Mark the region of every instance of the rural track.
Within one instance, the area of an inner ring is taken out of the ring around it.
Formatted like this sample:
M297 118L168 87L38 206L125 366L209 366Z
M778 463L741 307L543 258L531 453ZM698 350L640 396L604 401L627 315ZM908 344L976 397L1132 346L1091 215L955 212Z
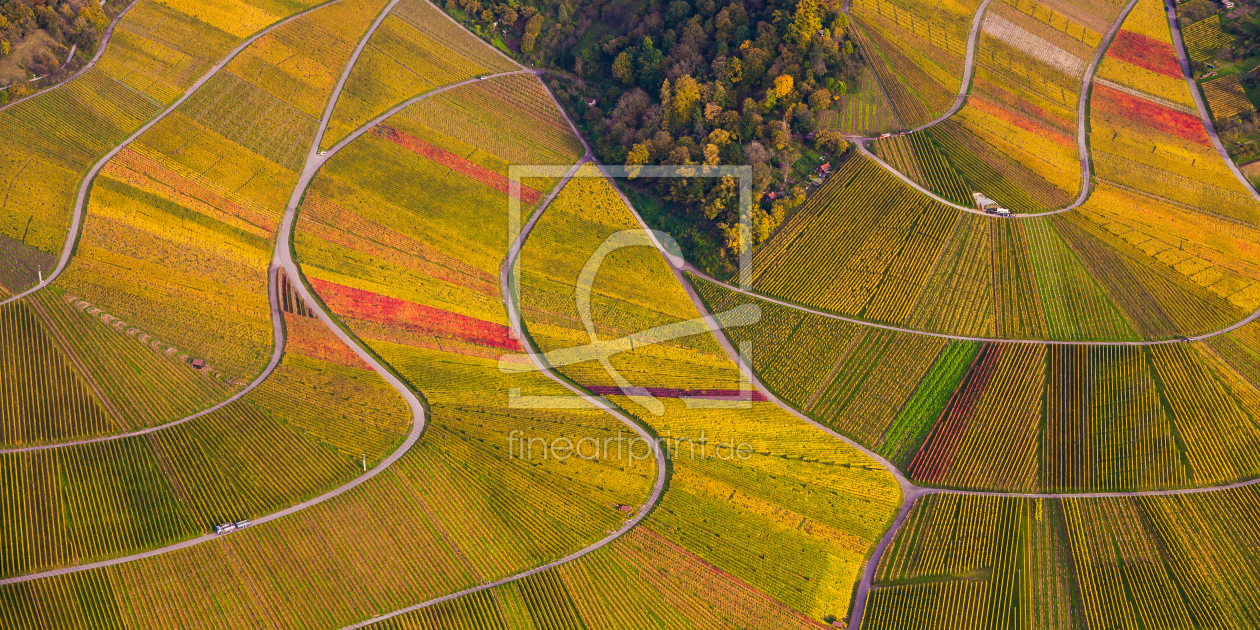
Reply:
M1032 218L1049 216L1069 211L1079 207L1087 201L1092 189L1091 162L1087 132L1089 97L1098 66L1122 25L1139 0L1130 0L1109 31L1100 41L1096 53L1085 71L1078 100L1077 141L1081 171L1080 175L1081 181L1080 191L1073 203L1064 207L1042 212L1013 214L1006 218ZM975 70L974 55L983 26L983 16L992 0L986 0L978 9L973 22L966 51L966 58L960 90L951 108L940 117L903 133L912 133L928 129L944 121L958 112L963 106L969 93ZM986 216L993 216L977 208L960 205L943 198L913 180L871 152L866 146L866 142L877 140L879 137L845 136L856 145L858 151L875 162L902 181L938 202L961 211ZM1223 152L1223 148L1217 140L1218 149Z
M124 17L140 0L132 0L110 23L102 35L101 41L97 44L97 50L92 59L81 68L55 85L46 88L12 101L0 107L1 112L28 100L61 88L90 70L101 58L111 38L116 27Z
M285 260L274 259L269 272L269 298L274 337L277 343L269 364L258 376L239 392L210 408L171 422L130 432L71 441L4 449L0 449L0 455L63 448L117 440L148 434L180 425L218 410L240 399L264 382L278 366L283 354L283 318L280 312L276 272L282 267L296 275L297 269L285 267L284 262L291 262L291 252L287 245L284 249ZM325 161L346 145L397 112L419 101L439 93L477 82L481 79L471 79L438 88L412 98L394 107L360 127L328 150L325 155L320 156L317 142L309 153L298 186L290 199L283 222L291 219L289 209L296 207L314 175ZM529 69L486 76L485 80L517 74L534 74ZM285 235L278 232L277 252L281 251L279 244L287 243ZM346 73L338 84L337 93L338 97L348 75ZM327 120L321 120L321 130L326 128ZM311 296L303 294L309 304ZM356 51L355 60L361 52L361 48ZM294 275L296 287L299 276ZM390 8L399 1L393 0Z
M412 425L408 436L399 447L370 470L343 485L279 511L252 519L253 527L277 520L325 502L358 486L387 469L404 456L422 435L426 416L423 404L414 392L337 324L307 289L291 256L291 238L297 212L297 204L316 169L312 164L318 160L318 146L331 118L337 101L351 72L371 36L391 10L401 0L392 0L381 11L377 18L362 36L358 45L346 65L329 99L312 143L304 171L285 211L277 238L269 273L269 296L276 340L276 349L268 371L251 384L251 388L265 379L279 362L284 347L283 324L278 293L278 273L281 269L293 275L292 285L321 322L375 372L401 395L412 412ZM222 538L217 534L207 534L174 544L126 556L0 579L0 586L112 566L159 556ZM247 389L232 398L238 399L245 394Z
M1260 483L1260 477L1219 486L1147 491L1076 493L1016 493L940 488L920 486L910 481L898 467L871 449L806 416L777 397L742 359L683 273L691 272L735 290L739 290L707 276L687 262L680 268L671 263L671 256L655 236L646 222L593 154L587 141L557 101L557 106L582 144L586 155L567 174L533 215L514 244L501 271L501 286L513 327L535 366L561 385L631 426L637 427L604 403L550 372L530 344L521 326L519 308L511 300L508 282L511 266L530 232L555 197L571 179L582 164L588 162L598 168L649 237L671 271L704 319L714 337L741 372L768 400L798 419L868 456L895 479L902 493L901 502L888 528L874 546L855 589L848 628L859 630L864 609L879 561L907 518L917 499L927 495L942 494L1032 499L1100 498L1185 495L1229 490ZM340 630L357 630L385 620L452 600L459 597L512 582L570 562L606 545L636 526L659 499L662 481L659 477L651 498L638 515L614 533L591 546L549 563L521 573L394 611L345 627ZM902 329L849 319L745 292L756 297L832 318L894 330ZM1155 342L1099 342L1108 345L1148 345L1152 343L1174 343L1174 341ZM1246 320L1214 334L1219 334L1246 324L1260 316L1259 311ZM956 336L933 335L953 339L970 339ZM658 472L664 469L658 452ZM1081 343L1028 341L1025 343ZM918 331L904 330L915 334L931 334Z
M1206 104L1194 78L1190 59L1184 44L1176 14L1175 3L1171 0L1164 0L1165 10L1182 72L1208 135L1216 150L1234 175L1256 201L1260 203L1260 195L1233 161L1218 135Z
M531 231L546 209L579 169L592 160L589 150L567 173L533 214L513 243L500 269L500 288L512 328L534 366L552 380L583 399L592 406L612 415L650 444L653 448L657 473L651 494L633 517L623 523L621 527L594 543L556 560L534 568L374 617L345 627L341 630L356 630L386 620L484 590L511 583L576 560L613 542L636 527L655 507L663 494L668 471L666 458L658 442L642 427L600 397L593 396L556 374L535 347L524 329L513 283L513 268L519 261L519 255Z
M81 181L67 233L67 238L55 269L41 282L19 293L0 301L1 306L25 297L48 285L63 272L72 257L79 237L89 190L100 171L111 159L155 125L171 114L207 82L254 42L278 28L318 10L338 3L343 0L327 0L276 22L243 41L223 59L195 82L177 99L98 160ZM103 44L98 50L98 56L104 52Z
M952 105L945 113L933 120L917 127L905 131L906 134L924 130L941 123L955 114L962 108L970 91L971 82L974 75L975 63L974 58L986 11L993 0L985 0L977 9L973 20L965 53L964 73L961 79L959 91ZM852 141L861 142L880 139L876 137L870 137L853 135L845 137ZM844 13L849 14L850 2L846 0L843 9ZM873 63L873 59L868 59L868 63ZM879 83L878 77L875 82Z
M926 331L867 321L812 308L761 294L751 290L746 290L710 276L690 263L686 263L686 270L696 276L735 292L799 311L857 325L891 331L958 341L995 342L1018 344L1068 345L1075 346L1152 346L1197 341L1228 333L1260 319L1260 309L1245 318L1221 329L1182 338L1155 340L1121 341L1085 341L1063 340L1021 339L956 335Z

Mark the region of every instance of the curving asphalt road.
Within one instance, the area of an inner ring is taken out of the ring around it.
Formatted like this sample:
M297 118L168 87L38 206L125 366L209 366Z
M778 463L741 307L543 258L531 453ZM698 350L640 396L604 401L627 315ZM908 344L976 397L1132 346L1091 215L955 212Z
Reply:
M854 598L850 627L860 628L862 614L874 571L884 551L906 519L915 499L928 494L950 494L1012 497L1017 498L1067 498L1165 496L1216 491L1224 489L1241 487L1257 483L1260 479L1234 483L1219 487L1120 493L1036 494L1024 494L927 488L918 486L909 481L894 465L869 449L808 418L780 400L761 383L750 367L744 363L704 306L699 297L683 275L683 270L670 266L672 271L695 305L705 317L715 337L738 367L767 398L798 418L861 451L877 462L894 476L902 490L902 503L891 526L875 547L871 557L866 564ZM467 81L439 89L412 99L370 122L340 142L324 155L319 155L318 146L348 75L371 34L398 0L393 0L381 14L364 36L342 75L329 102L315 139L311 146L303 173L287 207L280 231L272 266L273 275L269 292L272 304L273 323L276 327L277 348L270 371L277 363L283 347L283 333L281 328L274 272L281 268L299 278L300 270L294 262L290 245L297 207L307 186L322 164L337 151L378 123L394 113L422 98L475 81ZM401 447L366 474L343 486L310 500L281 511L256 519L255 523L259 524L278 519L326 501L353 488L387 468L404 455L419 438L423 430L425 419L423 406L413 392L336 324L328 313L322 309L303 283L296 282L292 285L312 307L316 314L336 335L398 391L407 401L413 412L413 424L411 433ZM533 363L551 378L596 406L615 416L654 446L656 441L641 427L600 399L589 395L565 381L549 370L524 333L521 323L519 309L510 290L510 272L530 231L548 206L581 165L590 159L590 150L581 134L574 129L588 153L565 177L555 188L531 219L511 249L501 271L501 285L512 323ZM466 594L490 588L535 574L574 560L608 544L639 524L659 499L663 492L667 467L663 453L657 444L655 451L658 473L652 494L648 502L633 519L626 522L621 528L600 541L573 554L523 573L468 589L368 620L348 628L360 628L382 620L450 600ZM127 557L1 580L0 585L19 582L119 564L171 552L215 539L217 535L207 535L174 545ZM1215 143L1224 157L1229 158L1211 128L1201 100L1195 90L1195 98ZM85 186L108 159L150 126L151 122L97 165L85 180ZM644 229L648 230L646 223L618 188L613 186ZM1145 345L1159 343L1173 343L1174 341L1157 342L1091 342L1106 345ZM188 93L168 109L170 111L187 97L192 91L226 63L226 61L200 80ZM1259 312L1230 328L1196 338L1201 338L1234 329L1260 316ZM74 226L76 231L82 209L83 188L76 209ZM69 243L61 263L55 273L59 273L64 267L72 248ZM815 311L811 312L864 325L872 324ZM1012 341L1014 340L982 339L936 335L953 339L965 339L981 341ZM1184 54L1178 37L1178 45L1183 67L1187 67ZM662 245L652 238L662 255L669 259ZM502 74L498 76L528 72L524 70ZM606 178L607 174L599 163L594 161ZM242 47L262 35L265 31L247 41ZM788 307L807 309L778 301ZM138 433L146 433L162 428L156 427ZM1236 176L1245 181L1235 167ZM239 48L231 53L233 57L240 52ZM264 373L250 388L265 377ZM892 327L874 325L879 327L900 330ZM693 267L686 270L698 273ZM1037 340L1036 343L1055 343ZM303 14L298 14L288 19L294 19ZM289 20L273 25L277 27ZM1131 3L1125 13L1133 7ZM1113 28L1110 38L1117 29ZM919 331L905 331L923 334ZM211 409L196 415L203 415Z
M303 178L299 182L286 209L278 234L270 270L269 293L276 345L275 353L267 371L251 384L250 389L266 378L278 363L284 349L283 319L280 313L277 273L281 268L298 280L300 272L292 260L290 247L297 206L305 189L316 169L318 143L330 120L338 97L368 40L391 10L401 0L392 0L362 36L358 46L348 61L327 105L308 156ZM399 460L419 440L425 425L425 410L417 395L333 320L302 282L290 283L319 319L362 360L396 390L407 403L412 412L412 428L404 442L392 453L367 472L345 484L309 500L293 505L286 509L253 519L254 526L282 518L325 502L354 488L377 475ZM97 562L77 565L53 570L0 579L0 586L111 566L158 556L218 539L218 534L207 534L202 536L144 552ZM177 422L146 430L145 433L178 424L210 412L213 408ZM217 408L243 396L249 389L220 404Z
M283 353L283 321L277 296L276 273L283 266L273 259L270 269L269 296L274 338L277 344L269 364L255 379L239 392L210 408L172 422L131 432L80 440L7 449L0 449L0 454L29 452L111 441L150 433L177 426L220 409L240 399L261 384L278 366ZM471 79L462 82L445 86L414 97L390 109L357 129L322 155L316 150L309 151L302 175L286 209L285 221L288 217L288 207L297 207L304 192L318 170L326 161L351 142L394 114L412 104L439 93L476 82L481 79ZM489 79L516 74L532 73L529 69L493 75L484 78ZM331 106L324 116L318 132L322 135L330 118ZM343 73L336 90L338 96L349 75ZM361 54L366 38L352 57L352 63ZM394 0L387 9L391 8L399 0ZM373 32L379 22L373 25ZM281 239L278 243L287 242Z
M65 245L56 267L43 281L26 290L0 302L0 306L27 296L48 285L63 272L73 254L79 235L89 190L93 181L103 167L115 156L130 144L167 116L172 113L196 91L256 40L278 28L317 10L337 3L342 0L330 0L311 7L277 22L260 31L244 41L229 53L220 63L213 67L186 90L183 95L100 159L89 171L83 179L79 188ZM98 57L104 49L103 45L98 52Z
M594 406L615 417L650 444L654 451L657 474L651 494L633 518L629 519L619 528L597 542L564 557L526 571L387 613L343 628L343 630L354 630L467 595L513 582L576 560L613 542L637 526L655 507L663 494L668 471L666 458L659 444L647 431L602 398L593 396L554 373L525 331L522 322L512 272L527 238L545 210L578 170L591 159L589 152L571 168L534 213L511 247L500 270L500 288L512 327L531 361L539 371Z
M1091 156L1088 144L1088 112L1089 96L1098 65L1128 15L1136 5L1138 0L1130 0L1109 31L1099 43L1097 50L1084 75L1078 100L1077 143L1080 158L1081 178L1080 192L1073 203L1062 208L1043 212L1011 214L1009 218L1031 218L1048 216L1072 210L1084 204L1088 198L1091 190ZM991 0L987 0L977 11L969 40L962 87L954 105L942 116L910 131L915 132L929 128L945 120L959 111L964 104L974 73L973 57L982 25L982 15ZM992 216L977 208L959 205L943 198L916 182L868 150L865 143L879 138L849 136L863 155L873 160L905 183L942 204L966 212L988 216ZM1223 152L1218 140L1217 147Z
M952 106L943 114L936 119L907 131L904 133L911 133L927 129L944 121L958 112L964 104L969 93L975 67L974 57L983 23L984 14L993 0L985 0L977 9L973 20L965 53L964 73L961 78L959 91ZM859 142L880 139L876 137L854 136L845 136L852 141ZM849 3L845 2L844 13L849 13Z
M1168 22L1170 27L1179 62L1184 76L1207 133L1218 153L1228 166L1234 175L1257 202L1260 202L1260 195L1236 165L1221 141L1215 129L1214 123L1193 75L1190 59L1185 48L1178 21L1173 0L1164 0Z
M140 0L132 0L110 23L102 35L101 40L98 44L96 53L90 61L77 71L55 85L12 101L0 107L0 112L32 98L56 90L77 78L92 68L102 56L117 25L123 18ZM67 64L73 56L73 51L67 59Z
M1260 319L1260 309L1245 318L1227 327L1201 334L1178 339L1136 341L1078 341L1000 338L992 337L974 337L925 331L866 321L823 311L764 295L751 290L745 290L715 278L700 270L690 263L686 263L686 270L696 276L732 291L799 311L867 327L952 340L964 341L1059 345L1094 346L1148 346L1170 344L1202 340L1230 332Z

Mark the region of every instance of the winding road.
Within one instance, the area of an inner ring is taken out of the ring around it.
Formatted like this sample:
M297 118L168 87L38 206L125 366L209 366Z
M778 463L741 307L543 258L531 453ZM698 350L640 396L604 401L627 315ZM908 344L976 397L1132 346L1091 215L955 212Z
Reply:
M348 71L343 73L337 85L331 105L324 114L317 131L317 142L308 153L301 177L290 199L278 234L277 245L269 271L269 303L276 345L267 367L242 390L210 408L171 422L130 432L71 441L4 449L0 449L0 455L64 448L117 440L143 435L175 427L223 408L242 398L264 382L278 366L282 358L284 345L283 322L278 295L278 269L285 268L297 280L297 268L285 265L292 264L291 251L287 240L291 235L294 212L311 180L322 165L342 148L390 116L421 100L443 92L477 82L482 79L472 79L434 89L412 98L388 110L357 129L324 153L318 151L318 141L325 131L336 101L348 77ZM529 69L486 76L487 79L518 74L533 74ZM366 42L366 38L361 41L352 58L350 69L361 53ZM379 21L373 24L368 36L380 25ZM399 1L393 0L382 17ZM309 304L313 304L307 294L302 294ZM33 289L14 298L29 294Z
M1035 213L1024 213L1012 214L1007 218L1031 218L1049 216L1078 208L1086 202L1091 192L1091 156L1088 143L1088 109L1090 93L1097 68L1111 43L1127 17L1139 0L1130 0L1109 31L1099 42L1096 53L1085 71L1078 100L1077 141L1081 172L1080 192L1073 203L1062 208ZM979 8L974 19L966 51L966 59L960 91L951 108L937 119L915 128L905 133L922 131L940 123L957 113L965 103L975 71L974 55L983 26L983 15L992 0L986 0ZM977 208L960 205L945 199L913 180L871 152L866 146L866 142L879 139L870 137L847 136L864 156L873 160L896 177L925 195L944 205L966 212L988 216L993 216Z
M81 68L55 85L12 101L0 107L1 112L35 97L42 95L62 87L85 73L93 67L103 55L116 27L124 17L140 0L132 0L111 22L103 33L95 54L91 60ZM76 43L65 63L69 63L73 57L74 51L78 49Z
M309 152L303 174L285 210L269 271L269 296L275 341L275 352L267 370L246 389L215 407L176 422L144 430L141 434L163 429L206 414L243 396L268 377L278 364L283 353L284 342L283 323L278 293L278 273L282 268L296 280L301 277L291 257L291 242L298 202L322 160L317 155L319 142L327 127L342 89L367 42L389 12L401 0L391 0L365 32L345 67L328 101ZM425 425L425 409L417 395L354 338L340 327L313 297L303 282L294 281L291 285L307 303L313 313L344 343L375 372L401 395L412 412L412 425L408 436L398 448L370 470L343 485L311 499L270 514L252 519L254 526L276 520L325 502L350 490L379 474L401 458L419 440ZM136 554L2 579L0 586L117 565L162 555L218 539L221 535L208 534ZM122 438L127 436L112 436L107 438L79 442L84 443ZM71 446L75 443L64 443L43 448ZM265 31L253 37L251 41L263 35ZM204 83L208 76L197 83ZM327 6L338 0L320 6Z
M1033 498L1165 496L1216 491L1256 484L1260 479L1240 482L1218 487L1119 493L1021 494L929 488L915 485L893 464L869 449L800 413L771 393L742 359L721 330L683 273L689 272L711 280L690 266L680 269L669 263L670 257L663 246L653 235L652 240L679 282L708 324L715 338L739 368L767 399L810 425L866 454L888 471L897 481L902 493L902 502L888 530L874 547L855 592L849 627L859 630L864 606L879 559L904 522L915 500L929 494L950 494ZM511 272L532 229L556 196L585 163L590 162L600 169L601 176L609 178L603 166L593 159L586 141L570 120L570 124L586 150L586 155L570 170L539 207L512 245L501 269L500 285L511 323L531 361L550 378L621 421L655 446L657 476L649 500L632 519L600 541L555 561L497 581L480 585L367 620L347 628L361 628L379 621L527 577L577 559L610 543L638 525L651 512L663 494L668 468L664 453L645 429L600 397L593 396L553 372L545 363L524 330L514 292ZM277 289L277 273L282 269L296 279L302 278L300 269L293 259L291 244L298 206L306 188L326 161L351 142L384 120L418 100L478 81L470 80L433 90L394 107L361 127L321 155L318 149L344 85L369 38L398 0L392 0L364 35L344 70L328 103L307 156L302 174L285 209L270 269L269 293L276 348L267 370L239 394L215 407L171 424L182 423L210 412L241 397L268 376L278 363L283 351L284 341ZM420 438L425 425L425 409L415 393L338 324L320 305L302 281L292 284L321 321L375 371L403 396L413 414L412 428L406 440L397 450L367 473L344 485L310 500L255 520L256 524L266 523L322 503L361 484L399 460ZM77 236L87 190L91 181L110 158L180 104L246 46L271 30L308 12L339 1L334 0L286 19L252 37L200 80L160 116L151 121L99 162L85 179L76 204L71 234ZM206 535L173 545L125 557L0 580L0 585L9 584L115 565L160 555L217 539L218 535ZM1057 342L976 338L942 335L932 335L951 339L1032 343L1058 343L1104 345L1151 345L1178 341L1128 342ZM858 324L920 334L933 334L862 322L758 296L789 307ZM11 299L24 296L45 285L64 269L73 250L74 239L69 239L57 269L44 283ZM652 231L620 189L613 185L641 227L650 235ZM1220 152L1228 158L1207 119L1206 109L1195 90L1196 103ZM1232 330L1260 317L1260 311L1229 328L1194 338L1200 339ZM126 437L121 435L72 443L16 450L34 450ZM968 55L968 84L970 79L971 53L977 36L973 32ZM1184 67L1188 69L1183 49L1177 37L1179 55ZM498 74L494 77L533 72L528 69ZM165 425L127 435L143 434L171 426ZM1083 173L1088 181L1088 164L1086 156L1083 160ZM954 112L966 97L960 93ZM1112 38L1124 16L1107 37ZM567 112L557 104L558 109L568 118ZM1236 176L1246 181L1235 167ZM1089 190L1082 189L1082 200ZM1135 0L1124 13L1132 10ZM980 211L954 206L973 212ZM1170 22L1176 27L1170 13Z
M98 160L82 180L76 197L66 241L56 267L43 281L22 292L0 301L1 306L25 297L48 285L64 271L72 256L79 237L89 191L92 183L101 170L111 159L155 125L172 113L201 87L255 41L276 29L317 10L336 4L343 0L328 0L285 18L252 35L235 48L219 63L213 67L195 82L174 102ZM98 58L105 49L103 43L97 54Z
M895 478L902 492L901 503L887 530L873 548L854 591L848 627L859 630L875 572L881 558L907 518L917 499L930 494L944 494L1039 499L1169 496L1229 490L1260 483L1260 478L1213 487L1127 492L1071 493L1010 493L922 487L913 483L893 464L870 449L809 418L774 395L742 359L684 275L684 270L739 291L786 306L857 324L960 340L1091 345L1148 345L1182 342L1178 340L1139 342L1069 342L975 338L927 333L850 319L753 294L710 278L688 263L681 270L670 263L672 257L652 233L650 227L615 183L614 188L641 227L646 231L673 274L707 322L714 337L737 367L767 399L802 421L860 451L878 463ZM366 627L377 622L451 600L459 596L514 581L576 559L610 542L638 523L661 496L655 489L652 500L636 517L615 534L590 547L538 568L491 583L411 606L344 628L348 630ZM501 280L504 295L509 296L509 269L533 226L543 214L554 197L576 173L579 163L566 176L536 212L516 241L504 265ZM569 389L590 401L600 402L546 369L522 331L519 310L509 297L508 307L513 326L535 365ZM1084 97L1105 47L1102 43L1088 70L1078 111L1079 121L1085 121L1087 101ZM1082 180L1088 182L1089 167L1085 128L1083 124L1078 127L1078 146L1082 149ZM602 164L590 158L592 154L586 139L569 119L570 126L583 145L588 159L600 169L602 176L612 182ZM1258 311L1247 318L1225 329L1191 338L1196 340L1228 332L1256 320L1260 315ZM1105 43L1109 43L1137 1L1132 0L1108 34ZM970 78L971 54L977 34L973 32L968 55L968 83ZM1205 123L1212 130L1206 112L1196 94L1196 100ZM941 119L955 113L966 97L961 92L953 110ZM1089 193L1084 186L1074 207L1081 205ZM624 422L626 418L601 405ZM953 206L966 211L980 212L974 209ZM567 119L568 113L556 103ZM1185 66L1184 51L1179 52ZM1218 149L1227 157L1217 140Z

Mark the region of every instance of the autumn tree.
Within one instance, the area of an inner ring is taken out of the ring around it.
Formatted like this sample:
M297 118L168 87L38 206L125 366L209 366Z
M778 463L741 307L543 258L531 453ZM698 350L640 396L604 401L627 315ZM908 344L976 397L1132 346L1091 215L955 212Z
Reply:
M810 109L815 112L824 110L829 108L831 104L832 98L830 91L825 88L820 88L812 93L809 98Z
M536 40L541 31L543 23L543 18L541 14L534 14L527 22L522 39L521 38L520 48L523 53L528 54L533 52L536 44ZM477 2L477 0L469 0L472 2Z
M689 75L679 77L673 92L673 104L679 123L683 125L690 123L693 109L700 100L700 87L696 80Z
M781 98L785 97L793 91L794 81L791 75L784 74L775 78L774 83L774 93L776 97Z
M644 165L650 163L651 159L649 142L646 141L635 144L629 153L626 160L626 165Z
M822 29L821 18L817 0L800 0L797 5L793 23L789 28L788 38L795 43L799 52L804 53L808 48L813 35Z
M834 155L840 155L848 150L849 144L841 131L827 129L816 132L814 138L815 148L820 151Z

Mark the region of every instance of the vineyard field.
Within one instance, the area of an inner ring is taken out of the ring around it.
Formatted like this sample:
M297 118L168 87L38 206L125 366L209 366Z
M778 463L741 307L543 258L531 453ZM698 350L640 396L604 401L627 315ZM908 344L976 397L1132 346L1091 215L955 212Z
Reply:
M1184 27L1182 31L1183 37L1191 59L1196 60L1202 60L1211 59L1218 49L1231 43L1234 39L1222 32L1219 16L1214 15Z
M906 316L929 265L938 255L958 215L954 209L921 197L917 192L898 181L869 159L856 156L849 158L810 201L753 259L753 288L772 296L855 316L867 311L885 321L897 321ZM868 212L870 207L881 207L881 213Z
M1218 623L1227 618L1246 619L1257 582L1256 572L1238 553L1237 541L1250 539L1250 530L1237 527L1238 518L1250 519L1257 510L1257 492L1249 488L1171 497L1057 499L933 496L920 498L879 566L876 586L868 601L862 628L929 628L945 620L968 627L1002 628L1037 627L1061 628L1135 625L1185 627Z
M523 4L449 0L45 0L0 3L0 64L46 75L0 88L0 386L0 627L24 630L231 628L418 630L788 629L793 630L1131 630L1260 628L1260 198L1225 154L1244 155L1254 112L1247 49L1260 12L1203 0L853 0L773 6L708 2ZM737 239L731 188L751 185L753 241Z
M238 2L230 12L241 18L229 32L222 29L234 20L202 3L137 1L117 23L108 46L96 66L69 82L0 111L0 135L7 140L0 176L11 193L0 206L0 234L47 254L59 253L63 246L79 182L93 162L167 107L245 37L287 15L314 5L311 0L281 4ZM23 282L8 289L24 289L35 283L26 265L20 262ZM41 256L27 262L42 266Z
M321 145L322 150L331 147L355 129L395 104L435 88L469 79L482 74L517 70L515 64L486 51L467 33L453 26L435 7L425 0L407 0L396 5L369 41L363 55L352 70L334 111Z
M889 499L896 493L884 471L840 468L841 462L858 463L866 458L850 446L837 449L815 428L803 424L769 402L752 401L731 408L678 399L645 400L645 395L622 392L605 397L667 439L673 470L669 489L647 522L647 528L725 573L816 619L828 613L838 615L848 607L851 583L883 522L891 516ZM633 219L604 179L580 179L571 181L537 223L521 255L524 286L540 275L569 287L578 286L581 264L603 240L634 225ZM608 363L625 380L649 391L671 388L690 390L736 389L741 381L738 372L707 334L690 343L643 343L609 358ZM697 316L681 286L665 283L666 261L650 247L637 247L617 256L635 263L602 271L588 286L627 315L594 310L589 325L599 333L634 315L641 291L653 287L652 302L659 310L658 326ZM896 392L878 391L847 379L822 398L830 414L849 413L841 422L860 430L900 404ZM904 394L914 387L916 362L936 352L881 339L848 344L859 362L881 375L870 380L885 382L891 373L911 381ZM547 305L522 302L529 334L543 352L589 343L588 333L528 318ZM618 381L595 359L557 368L559 372L588 389L617 392ZM695 449L726 442L749 444L751 457L692 456ZM713 308L731 308L747 300L710 287L701 289ZM732 339L783 342L781 329L754 330L731 331ZM821 341L852 328L832 325L822 329ZM792 338L802 337L800 327L823 322L798 320ZM856 370L831 370L819 384ZM786 468L782 460L801 458L803 468ZM553 239L560 233L568 237L567 247L558 247ZM719 544L718 535L737 544Z
M880 453L904 464L916 482L940 486L1031 492L1114 492L1217 485L1255 477L1252 456L1258 429L1252 419L1260 391L1206 345L1093 346L987 343L976 353L974 344L946 348L877 446Z
M991 336L995 333L993 307L991 230L990 219L972 214L959 214L955 228L907 323L909 327L924 330L974 336Z
M1236 74L1223 77L1202 83L1203 92L1207 99L1209 108L1214 120L1226 119L1233 116L1244 113L1254 112L1255 108L1248 99Z
M882 437L876 451L902 469L907 467L954 396L979 353L982 344L971 342L950 342L943 349Z
M1020 224L1023 229L1047 331L1047 338L1054 340L1134 340L1138 338L1125 318L1103 291L1100 286L1049 221L1042 219L1031 219Z
M856 85L849 87L845 96L841 97L834 109L823 110L817 114L819 128L834 129L847 133L872 136L904 127L898 120L894 111L875 75L870 68L863 68L860 80Z
M874 446L885 431L891 418L910 396L945 344L938 338L865 328L850 345L832 370L831 379L820 386L812 400L803 410L819 421L869 446Z
M44 328L31 308L23 300L0 306L0 360L4 376L0 383L0 401L0 444L18 446L100 435L115 429L114 420L87 383L77 374L72 361Z
M702 279L688 276L711 313L720 313L747 304L755 304L761 311L761 319L756 323L748 326L726 329L725 333L735 346L748 341L752 368L762 381L786 402L799 409L811 408L842 364L851 347L863 333L860 327L833 319L803 312L766 301L753 299Z
M880 19L868 24L859 19L854 19L852 32L860 48L870 54L873 61L871 67L898 120L909 129L926 123L948 110L953 102L961 72L953 73L937 65L938 61L950 65L950 54L934 50L935 58L926 54L933 46L924 42L920 45L929 50L919 50L909 46L898 46L896 38L890 38L891 32L880 29Z
M1245 317L1239 309L1228 301L1196 284L1174 269L1120 239L1078 213L1068 213L1052 218L1053 225L1139 334L1146 338L1162 338L1222 328Z
M1036 446L1038 442L1045 368L1045 346L1034 344L988 344L947 413L940 420L909 468L914 479L926 484L990 488L1012 491L1034 489L1037 485L1038 464Z

